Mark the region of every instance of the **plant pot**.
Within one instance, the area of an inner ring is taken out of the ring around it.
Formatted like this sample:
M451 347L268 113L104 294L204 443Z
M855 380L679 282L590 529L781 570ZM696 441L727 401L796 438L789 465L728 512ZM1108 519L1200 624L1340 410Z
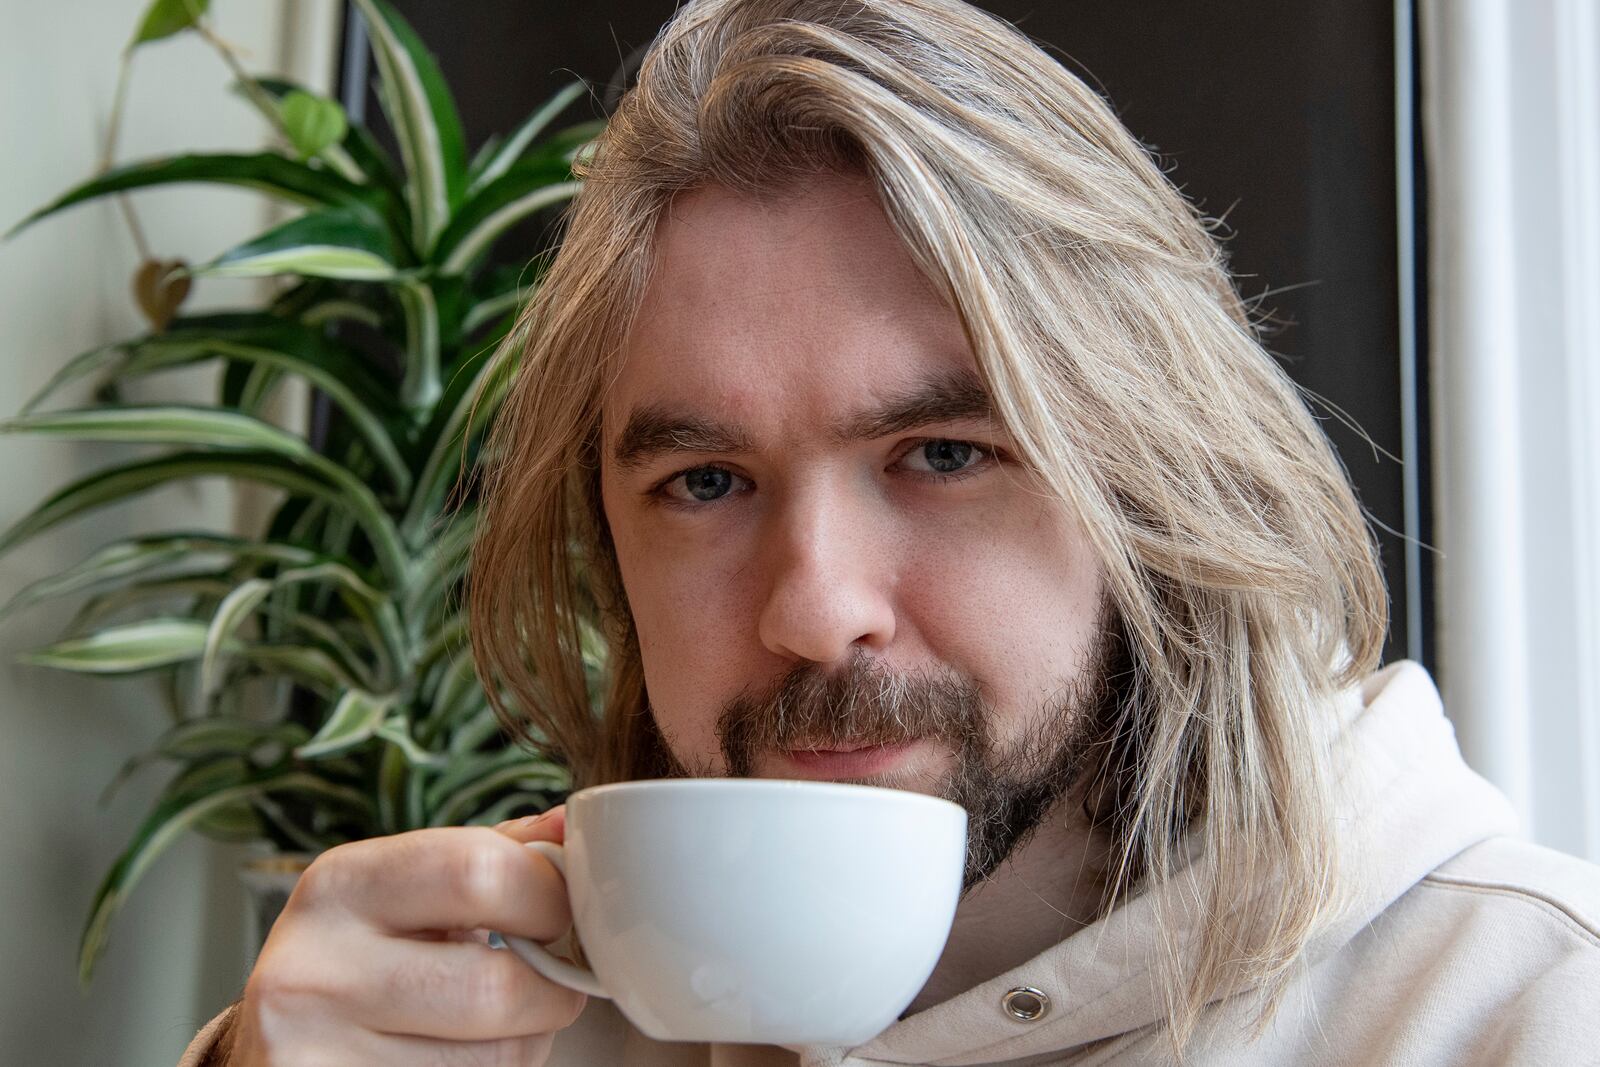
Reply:
M251 968L273 924L283 909L299 877L315 858L315 853L276 853L245 860L240 867L240 878L247 891L248 926L246 943L248 956L247 971Z

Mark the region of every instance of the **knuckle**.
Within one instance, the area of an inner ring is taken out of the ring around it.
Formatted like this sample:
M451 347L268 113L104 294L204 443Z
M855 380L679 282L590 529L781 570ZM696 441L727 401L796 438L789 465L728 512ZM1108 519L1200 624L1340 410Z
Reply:
M486 953L486 958L468 969L463 991L465 1000L473 1013L486 1021L497 1022L512 1019L521 1013L529 993L520 962L507 959L503 953Z
M452 873L453 888L468 907L486 915L497 910L510 888L514 875L510 864L515 854L504 848L495 847L494 840L480 835L459 852Z
M340 899L346 894L350 879L349 872L356 842L336 846L317 856L298 878L286 908L318 907Z
M259 1012L272 1014L294 1011L307 1000L329 995L331 991L326 986L326 971L313 965L301 955L280 948L276 951L264 951L246 984L245 1000L254 1004Z
M558 1003L554 1006L557 1011L554 1030L561 1030L571 1026L578 1020L587 1004L587 996L580 992L562 987Z

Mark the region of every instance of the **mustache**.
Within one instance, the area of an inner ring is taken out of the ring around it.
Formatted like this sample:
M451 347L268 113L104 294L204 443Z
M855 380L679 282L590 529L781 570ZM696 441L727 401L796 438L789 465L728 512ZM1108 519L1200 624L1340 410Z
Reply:
M896 744L922 739L941 739L964 751L982 744L985 734L984 702L977 682L950 668L901 673L882 666L861 649L854 650L844 666L829 671L816 663L801 663L764 690L743 692L728 703L719 717L716 730L730 776L751 776L757 755L763 751L844 748Z

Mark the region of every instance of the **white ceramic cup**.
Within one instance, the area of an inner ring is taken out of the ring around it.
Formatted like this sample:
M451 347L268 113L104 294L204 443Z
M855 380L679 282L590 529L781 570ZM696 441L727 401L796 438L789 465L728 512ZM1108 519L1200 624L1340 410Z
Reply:
M699 778L618 783L578 791L567 802L565 847L539 841L528 844L553 860L566 879L578 936L593 972L567 963L532 941L505 936L506 944L544 976L590 995L611 998L638 1029L657 1040L782 1044L860 1045L891 1025L924 985L943 949L960 895L965 856L967 812L948 801L906 791L811 781Z

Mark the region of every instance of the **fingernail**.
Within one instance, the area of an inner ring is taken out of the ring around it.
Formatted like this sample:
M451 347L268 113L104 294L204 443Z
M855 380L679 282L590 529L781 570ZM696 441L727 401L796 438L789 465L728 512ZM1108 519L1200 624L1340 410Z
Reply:
M553 815L554 811L547 811L538 815L526 816L501 822L494 828L498 830L523 829L531 828L543 822Z

